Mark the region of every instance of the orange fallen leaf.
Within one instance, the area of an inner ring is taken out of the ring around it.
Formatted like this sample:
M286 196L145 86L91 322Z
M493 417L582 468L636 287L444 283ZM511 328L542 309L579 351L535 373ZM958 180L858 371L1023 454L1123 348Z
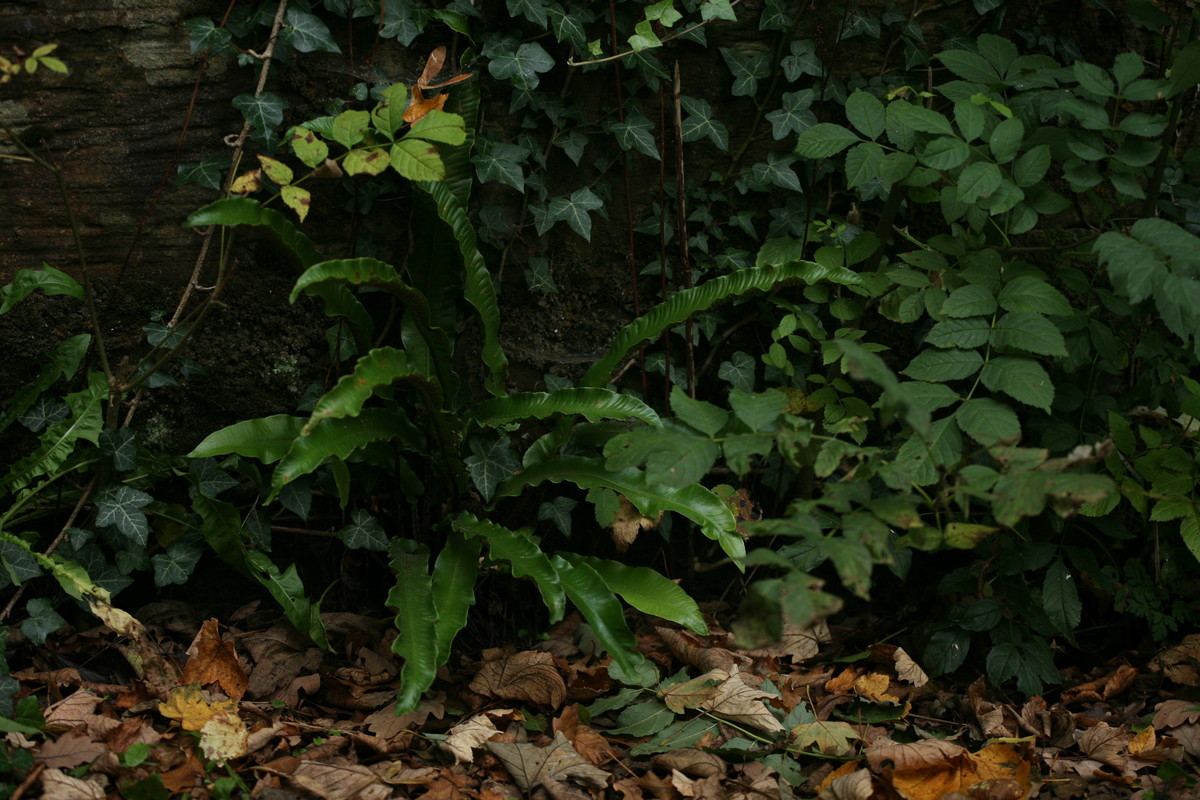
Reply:
M195 683L201 685L218 684L226 695L233 700L239 700L244 696L248 683L248 678L237 657L233 643L221 640L216 619L208 619L203 625L187 651L189 659L183 670L181 681L187 684Z

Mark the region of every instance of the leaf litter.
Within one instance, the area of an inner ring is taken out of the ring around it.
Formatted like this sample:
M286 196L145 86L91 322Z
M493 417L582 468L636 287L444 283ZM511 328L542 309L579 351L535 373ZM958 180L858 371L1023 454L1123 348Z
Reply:
M21 686L3 754L22 783L11 797L81 798L256 797L268 798L482 800L513 798L654 800L818 797L822 800L1023 800L1027 798L1197 798L1195 766L1200 758L1198 636L1134 664L1129 657L1079 679L1052 703L1038 695L1018 704L980 679L966 688L931 679L903 648L880 642L850 653L846 636L822 622L807 628L787 626L779 643L744 650L712 619L708 637L644 621L638 646L664 676L654 687L624 687L607 676L608 658L580 651L587 624L570 616L533 649L495 648L445 669L415 712L395 715L399 673L389 620L342 613L321 615L335 652L321 652L274 615L251 604L222 623L168 602L144 608L137 620L115 620L123 639L108 627L58 634L36 651L12 641L10 655L29 655L29 666L12 674ZM138 655L140 677L108 652L113 646Z

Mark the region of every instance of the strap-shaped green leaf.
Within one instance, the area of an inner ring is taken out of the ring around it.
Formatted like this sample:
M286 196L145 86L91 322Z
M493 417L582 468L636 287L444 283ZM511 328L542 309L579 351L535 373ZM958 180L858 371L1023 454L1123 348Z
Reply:
M478 537L467 538L461 530L454 529L447 536L443 549L436 559L432 576L432 587L434 606L438 616L436 629L437 647L437 664L443 664L448 661L452 644L456 636L466 625L469 609L475 602L475 585L479 571L479 558L482 542Z
M293 302L302 293L316 293L319 287L332 283L375 287L389 292L405 303L414 322L431 351L431 361L438 381L448 397L455 396L459 382L452 369L453 361L449 336L434 323L427 299L420 291L405 283L392 265L374 258L356 258L321 262L312 266L298 279L290 297Z
M404 380L420 382L434 412L443 406L440 387L419 370L410 365L405 351L391 347L381 347L373 350L359 359L353 371L342 377L336 385L316 402L310 419L299 433L306 436L323 420L358 416L361 412L364 402L375 393L376 388Z
M402 685L397 694L396 713L401 714L415 711L424 693L433 683L436 677L439 651L436 633L438 618L434 604L432 582L429 572L429 550L423 545L408 539L395 539L390 546L390 566L397 580L388 595L387 605L396 611L395 624L400 633L393 642L391 651L405 659L400 673Z
M701 635L708 635L707 625L695 601L678 585L655 570L644 567L633 567L614 561L562 552L561 556L576 566L584 562L596 571L610 589L632 606L645 613L681 624Z
M528 466L523 472L504 482L497 488L496 497L517 496L525 487L546 481L557 482L567 480L584 489L605 487L621 493L645 515L653 518L666 511L676 512L697 523L704 535L716 541L731 558L739 562L745 555L744 541L735 531L736 523L730 508L711 491L696 484L675 488L649 484L643 471L633 468L614 471L606 469L602 459L575 458L551 458Z
M637 398L598 388L568 388L550 392L520 393L494 398L479 404L470 410L469 417L477 424L487 427L496 427L519 419L534 418L541 419L557 414L578 414L593 422L601 418L619 419L637 418L651 425L661 425L661 420L654 410Z
M103 425L102 406L108 391L107 383L102 373L94 372L89 375L87 387L78 392L69 394L64 398L72 412L68 419L51 425L41 434L38 446L29 454L15 463L0 481L0 493L16 491L26 486L39 477L51 475L63 465L75 450L80 439L96 445Z
M487 390L498 397L505 394L504 379L508 361L499 341L500 313L494 284L485 262L478 250L475 230L465 210L465 206L445 182L424 182L419 184L435 202L439 216L450 227L462 257L464 269L465 297L478 312L483 328L483 341L481 357L491 373L486 382Z
M307 421L302 417L281 414L268 417L243 421L223 428L209 435L188 454L189 459L233 454L254 458L269 464L277 461L285 455Z
M534 580L550 613L551 624L561 620L565 613L565 596L558 573L536 541L525 528L514 531L486 520L480 520L469 512L463 512L451 522L454 529L471 536L481 537L487 541L491 558L509 562L514 577L528 577Z
M679 292L669 300L656 306L621 330L614 339L607 353L590 368L580 381L580 386L602 386L607 383L612 372L629 351L642 342L658 337L663 331L724 300L754 291L765 291L785 282L800 280L813 284L822 280L848 281L841 274L847 270L832 269L810 261L794 261L786 263L745 269L710 280L699 286Z
M424 450L424 437L403 412L397 409L366 409L357 418L325 420L314 426L309 434L295 437L272 477L272 491L266 502L270 503L287 483L314 470L331 457L345 459L358 449L376 441L397 440L411 449Z
M636 650L637 640L625 620L622 606L600 575L587 563L572 564L561 556L555 554L551 563L558 572L567 595L589 623L596 637L613 658L609 674L626 684L648 686L656 683L658 676L651 662Z
M268 591L280 606L288 619L297 630L311 639L315 645L326 650L330 649L321 617L319 602L310 601L306 596L303 584L293 563L282 572L264 552L255 550L246 552L246 560L252 574Z
M213 225L233 226L242 225L265 227L273 233L283 245L291 251L305 269L321 262L322 257L313 244L298 228L279 211L263 207L258 201L243 197L230 197L212 203L192 213L184 223L184 227L205 227ZM365 351L369 346L373 328L371 317L366 310L346 287L339 284L329 284L315 288L309 293L324 300L326 316L345 318L350 323L360 350Z

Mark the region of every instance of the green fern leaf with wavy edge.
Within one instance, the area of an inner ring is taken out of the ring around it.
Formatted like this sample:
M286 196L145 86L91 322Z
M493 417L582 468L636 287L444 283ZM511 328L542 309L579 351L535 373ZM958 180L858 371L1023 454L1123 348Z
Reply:
M658 305L623 328L614 339L607 353L588 370L580 381L580 385L598 387L606 384L612 372L629 351L642 342L656 338L666 330L690 317L727 299L755 291L766 291L785 282L800 281L811 283L827 280L845 285L861 284L861 278L852 271L838 267L830 268L810 261L794 261L777 265L770 265L745 269L713 279L691 289L681 291L665 302Z
M567 388L551 392L516 393L482 402L468 412L468 417L477 424L486 427L495 427L520 419L534 418L541 419L557 414L580 415L591 421L605 418L616 419L639 419L653 426L661 426L661 420L654 410L637 398L598 388Z

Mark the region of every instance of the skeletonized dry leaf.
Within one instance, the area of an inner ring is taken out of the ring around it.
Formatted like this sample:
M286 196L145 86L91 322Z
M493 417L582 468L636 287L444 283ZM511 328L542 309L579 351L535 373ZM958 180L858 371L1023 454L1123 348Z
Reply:
M390 796L391 790L379 783L377 776L364 766L351 764L347 765L326 764L313 761L303 761L289 777L298 786L324 800L348 800L360 798ZM378 788L374 791L370 791L373 784ZM379 789L385 790L380 795Z
M557 732L551 745L543 748L527 743L487 742L487 749L500 760L521 789L527 792L538 786L545 786L549 792L552 786L572 780L591 789L601 790L607 785L609 775L581 758L561 732Z
M189 659L183 670L181 681L185 683L197 683L203 685L217 683L230 699L239 700L244 696L248 683L248 678L237 657L233 643L221 640L217 619L206 620L187 651Z
M736 668L716 688L711 697L702 704L701 708L733 722L749 725L767 732L784 731L784 726L770 712L762 700L774 697L772 694L747 685ZM714 671L714 676L720 675L720 671Z

